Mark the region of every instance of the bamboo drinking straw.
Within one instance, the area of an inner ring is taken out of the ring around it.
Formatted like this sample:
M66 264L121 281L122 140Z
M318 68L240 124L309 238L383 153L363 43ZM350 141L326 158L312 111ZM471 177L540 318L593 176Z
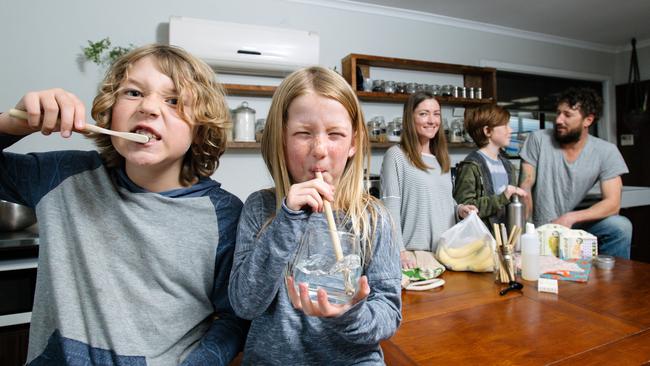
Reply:
M325 213L327 220L331 238L334 252L336 257L336 260L339 261L343 259L343 255L340 240L334 219L333 213L330 202L326 200L323 200ZM323 181L323 177L321 172L316 172L317 178Z
M324 199L323 201L324 205L324 209L328 224L331 239L337 263L343 259L343 254L338 233L331 206L330 202ZM343 268L344 285L344 289L346 294L351 296L355 292L353 287L349 268ZM323 177L321 172L316 172L316 176L319 180L324 181Z
M503 247L502 238L498 224L494 222L493 227L495 238L497 242L497 250L499 262L499 271L500 281L503 283L508 283L510 280L509 276L505 267L507 265L504 260L502 252Z

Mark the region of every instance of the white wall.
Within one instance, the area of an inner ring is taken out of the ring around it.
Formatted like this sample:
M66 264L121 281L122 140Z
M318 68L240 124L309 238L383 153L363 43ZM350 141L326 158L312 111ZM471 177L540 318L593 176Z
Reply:
M631 57L631 49L617 54L616 59L615 81L616 85L628 83ZM639 66L640 76L640 80L650 80L650 42L646 41L641 44L637 43L637 58Z
M344 9L321 6L319 1L251 0L227 1L192 0L186 1L133 1L117 0L106 2L74 0L54 2L43 0L24 0L20 1L3 1L0 5L0 48L2 52L2 70L0 74L0 111L9 108L27 91L59 86L69 89L90 105L103 70L92 64L80 62L81 48L90 40L97 40L109 36L115 45L142 44L167 41L167 23L170 15L175 15L317 31L321 39L321 62L323 66L340 68L340 60L349 53L359 53L480 66L485 60L546 69L614 77L617 59L615 54L476 30L435 23L427 16L405 12L392 12L377 8L366 8L372 11L355 8ZM230 152L225 154L215 176L225 187L243 199L253 191L272 184L258 152ZM79 135L67 140L56 137L34 136L23 139L10 150L21 152L57 149L91 149L91 145ZM389 119L401 114L401 105L364 104L366 117L380 114ZM232 108L244 99L249 101L260 117L264 117L268 109L268 99L232 97L229 101ZM372 173L379 173L381 150L373 154ZM453 162L462 159L466 151L453 153ZM608 115L602 123L609 124Z

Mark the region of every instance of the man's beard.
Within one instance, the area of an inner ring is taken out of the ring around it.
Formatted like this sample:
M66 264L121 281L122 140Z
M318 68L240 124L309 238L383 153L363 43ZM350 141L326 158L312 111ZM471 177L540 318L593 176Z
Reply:
M569 129L562 136L559 132L556 124L554 127L554 136L557 142L561 144L569 144L574 143L579 141L581 136L582 130L581 128L577 128L573 130Z

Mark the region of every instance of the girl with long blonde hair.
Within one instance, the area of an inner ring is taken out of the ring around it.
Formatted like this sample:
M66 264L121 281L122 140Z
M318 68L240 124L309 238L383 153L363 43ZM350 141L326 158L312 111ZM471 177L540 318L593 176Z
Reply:
M368 137L360 105L352 89L339 74L321 67L311 67L296 71L285 79L274 94L262 140L262 155L275 184L275 188L254 192L245 203L238 230L237 243L230 285L231 300L237 315L252 321L244 355L244 364L270 363L275 364L332 364L383 363L383 358L378 341L391 337L401 320L400 275L398 248L393 242L391 221L383 206L363 189L363 167L369 163ZM351 232L360 239L362 272L357 291L349 302L340 304L328 301L328 292L321 287L310 296L306 283L297 284L290 274L304 233L314 227L327 227L324 211L325 201L330 201L336 215L338 228Z

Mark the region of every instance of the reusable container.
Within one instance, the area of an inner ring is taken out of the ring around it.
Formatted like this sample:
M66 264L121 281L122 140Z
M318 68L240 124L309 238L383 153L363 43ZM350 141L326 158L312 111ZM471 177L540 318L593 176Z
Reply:
M234 112L234 140L238 142L255 142L255 110L249 107L247 102L245 100Z
M362 271L361 263L359 238L352 233L341 231L332 232L326 229L310 228L304 234L294 261L292 272L296 288L299 293L299 283L304 283L308 285L309 296L312 301L317 301L317 292L320 287L327 292L329 303L342 304L349 303L358 289L358 281ZM343 257L337 261L332 242L332 234L339 238Z

